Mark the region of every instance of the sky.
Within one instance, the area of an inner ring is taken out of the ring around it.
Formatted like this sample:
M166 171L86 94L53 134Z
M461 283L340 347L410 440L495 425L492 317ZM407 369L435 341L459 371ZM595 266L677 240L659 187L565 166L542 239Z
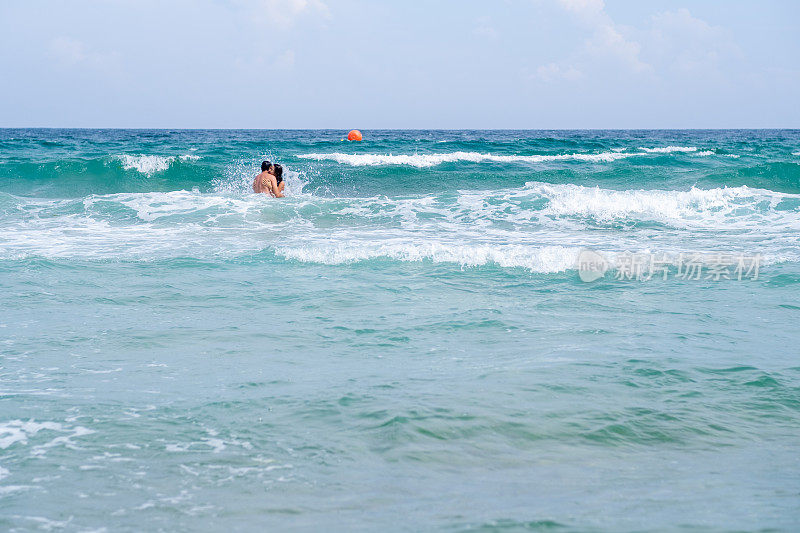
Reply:
M228 128L418 128L422 129L679 128L800 128L800 2L795 0L648 0L169 0L0 0L0 127Z

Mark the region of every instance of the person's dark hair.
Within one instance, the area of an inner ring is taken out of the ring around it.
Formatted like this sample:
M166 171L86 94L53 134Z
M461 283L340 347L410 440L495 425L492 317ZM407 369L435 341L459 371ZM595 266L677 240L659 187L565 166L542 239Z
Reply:
M273 166L274 170L274 174L276 178L276 183L280 184L283 180L282 176L283 170L282 166L279 164L274 164Z
M261 165L261 170L263 171L267 171L269 168L271 164L269 161L263 161Z

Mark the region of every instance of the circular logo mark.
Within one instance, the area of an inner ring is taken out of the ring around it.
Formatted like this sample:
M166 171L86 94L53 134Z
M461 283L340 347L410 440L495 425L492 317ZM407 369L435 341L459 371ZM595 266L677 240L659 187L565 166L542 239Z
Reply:
M577 266L579 277L584 282L591 282L603 277L609 266L607 260L599 253L589 249L583 249L578 256Z

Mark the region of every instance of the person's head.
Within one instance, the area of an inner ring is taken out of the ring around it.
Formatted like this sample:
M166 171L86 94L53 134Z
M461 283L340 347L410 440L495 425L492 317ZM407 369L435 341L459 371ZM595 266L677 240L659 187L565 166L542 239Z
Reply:
M262 172L266 171L270 168L271 164L269 161L263 161L261 165L261 168Z
M283 180L282 176L283 170L282 166L279 164L273 164L271 168L271 173L275 176L276 180L276 181L279 185Z

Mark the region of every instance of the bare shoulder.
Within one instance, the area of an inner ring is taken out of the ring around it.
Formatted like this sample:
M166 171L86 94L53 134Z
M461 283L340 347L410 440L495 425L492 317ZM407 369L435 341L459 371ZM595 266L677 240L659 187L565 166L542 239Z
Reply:
M255 192L264 192L265 187L269 183L268 176L267 172L260 172L255 178L253 184L253 188Z

